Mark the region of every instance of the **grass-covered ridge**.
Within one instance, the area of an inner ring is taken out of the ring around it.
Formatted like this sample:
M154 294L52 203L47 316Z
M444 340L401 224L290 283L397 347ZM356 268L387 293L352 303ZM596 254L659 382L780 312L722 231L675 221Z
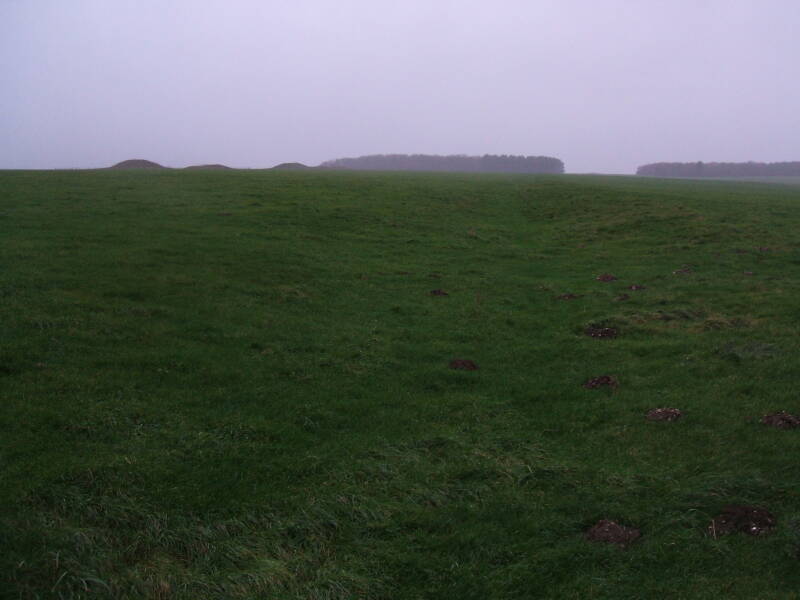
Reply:
M59 598L791 598L800 584L800 430L781 431L759 424L760 415L781 410L799 413L797 299L800 294L800 189L787 186L617 178L221 171L141 172L0 173L0 461L0 598ZM727 504L752 504L770 509L779 523L770 536L708 536L709 521ZM625 550L584 540L584 532L602 518L640 529L642 537ZM685 415L674 423L649 423L643 416L653 407L678 407ZM584 389L584 381L606 373L618 378L618 389ZM595 339L583 333L589 325L617 328L615 339ZM449 370L448 362L457 358L476 361L478 371ZM619 278L606 284L595 279L603 272Z

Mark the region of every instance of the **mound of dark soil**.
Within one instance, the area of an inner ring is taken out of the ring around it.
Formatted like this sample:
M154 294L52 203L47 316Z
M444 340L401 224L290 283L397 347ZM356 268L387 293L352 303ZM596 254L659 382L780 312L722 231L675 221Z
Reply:
M784 411L763 416L760 423L780 429L791 429L800 427L800 417L788 413Z
M684 266L681 268L673 271L673 274L680 275L685 274L689 274L693 272L691 267L687 266Z
M579 295L578 295L570 293L566 293L558 296L557 295L557 299L562 300L568 300L577 299L583 296Z
M634 285L629 286L628 290L629 289L635 291L645 290L647 286L634 284Z
M185 170L230 170L231 168L227 166L220 164L205 164L201 165L194 165L185 167Z
M608 386L612 388L618 387L618 382L616 378L612 376L608 375L602 375L588 380L582 386L588 389L595 389L604 386Z
M630 299L630 295L628 294L620 294L622 295L616 297L615 300L616 301L625 301Z
M478 370L478 366L472 360L464 359L454 359L450 361L449 366L450 369L459 370L466 370L471 371Z
M754 275L754 272L750 271L744 271L743 274L747 276L751 276Z
M654 408L647 413L646 418L651 421L663 421L670 422L678 420L682 417L682 411L676 408Z
M613 275L608 273L604 273L596 277L597 282L598 281L605 282L609 282L614 281L618 279L617 277Z
M432 296L448 296L449 294L443 290L441 289L436 289L431 291L428 293Z
M583 332L588 336L596 338L612 339L617 337L619 331L615 328L609 327L588 326Z
M724 507L720 515L714 518L708 528L709 532L713 537L738 532L756 536L769 534L777 524L776 518L767 510L761 507L742 505L731 505Z
M626 547L641 537L641 531L635 528L623 526L613 521L604 519L599 521L587 531L585 535L586 539L591 541L615 544L621 547Z
M282 163L271 168L274 170L298 170L307 169L312 168L301 163L297 162L289 162L285 163Z
M157 163L142 159L130 159L118 163L109 168L114 169L163 169L167 168Z

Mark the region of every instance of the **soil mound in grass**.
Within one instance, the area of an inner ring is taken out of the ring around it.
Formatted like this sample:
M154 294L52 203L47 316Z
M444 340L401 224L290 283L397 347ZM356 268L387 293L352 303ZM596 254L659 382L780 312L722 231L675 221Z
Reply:
M466 359L454 359L450 361L449 366L450 369L459 370L466 370L471 371L478 370L478 366L472 360Z
M167 169L164 166L154 162L142 159L131 159L122 161L109 168L113 169Z
M274 170L297 170L310 169L311 167L298 162L289 162L285 163L281 163L271 168Z
M231 168L227 166L220 164L204 164L200 165L193 165L185 167L185 170L230 170Z
M634 291L638 291L645 290L647 286L634 284L634 285L629 286L628 290L629 289Z
M723 508L722 512L714 518L709 526L709 532L714 537L739 532L755 536L768 534L777 524L776 518L767 510L761 507L742 505L730 505Z
M647 413L646 418L651 421L671 422L680 419L682 416L682 411L676 408L665 408L654 408Z
M620 294L622 295L616 297L615 300L616 301L625 301L630 299L630 295L628 294Z
M641 537L641 531L635 528L623 526L613 521L604 519L598 522L587 531L585 535L586 539L591 541L615 544L624 548Z
M784 411L762 416L761 423L766 425L780 429L791 429L800 427L800 417L788 413Z
M443 290L441 289L437 289L430 291L429 295L434 296L448 296L449 294Z
M583 387L587 389L596 389L603 386L608 386L612 388L618 387L618 382L616 378L612 376L608 375L602 375L590 379L583 384Z
M611 339L616 338L618 334L618 329L610 327L594 326L588 326L584 331L585 335L595 338Z
M557 296L557 299L562 300L568 300L577 299L581 297L582 296L570 293L567 293Z
M608 273L604 273L596 277L597 282L598 281L605 282L609 282L614 281L618 279L617 277L613 275Z

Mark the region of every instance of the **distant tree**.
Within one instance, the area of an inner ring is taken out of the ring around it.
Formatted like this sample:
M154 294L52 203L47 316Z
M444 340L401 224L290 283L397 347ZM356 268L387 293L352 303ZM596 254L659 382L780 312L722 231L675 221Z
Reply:
M418 154L412 155L393 154L389 155L370 155L353 158L342 158L323 162L320 167L333 169L376 170L475 172L493 172L559 174L564 173L564 164L560 159L543 156L525 156L495 155L471 156L463 155L426 155Z

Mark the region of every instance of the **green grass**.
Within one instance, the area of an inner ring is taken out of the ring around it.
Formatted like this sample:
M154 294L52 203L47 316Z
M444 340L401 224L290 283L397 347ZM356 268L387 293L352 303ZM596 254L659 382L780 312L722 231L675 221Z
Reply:
M737 177L702 178L681 178L687 180L704 181L716 181L739 182L760 183L782 185L800 185L800 176L751 176Z
M800 432L768 429L757 421L767 411L800 412L797 385L800 351L800 188L754 184L625 178L261 172L4 172L0 181L0 598L324 599L649 598L795 598L800 581ZM779 527L768 537L706 535L711 518L730 502L763 505L776 515ZM642 529L642 539L626 550L585 541L583 532L602 517ZM649 423L643 413L660 405L682 408L686 416L672 425ZM615 340L589 339L581 329L603 321L621 330ZM584 380L606 373L620 380L617 391L583 389ZM481 369L470 373L447 369L451 358L473 359ZM611 284L594 280L605 271L620 278ZM567 291L583 296L569 302L554 299ZM450 296L430 297L436 287Z

